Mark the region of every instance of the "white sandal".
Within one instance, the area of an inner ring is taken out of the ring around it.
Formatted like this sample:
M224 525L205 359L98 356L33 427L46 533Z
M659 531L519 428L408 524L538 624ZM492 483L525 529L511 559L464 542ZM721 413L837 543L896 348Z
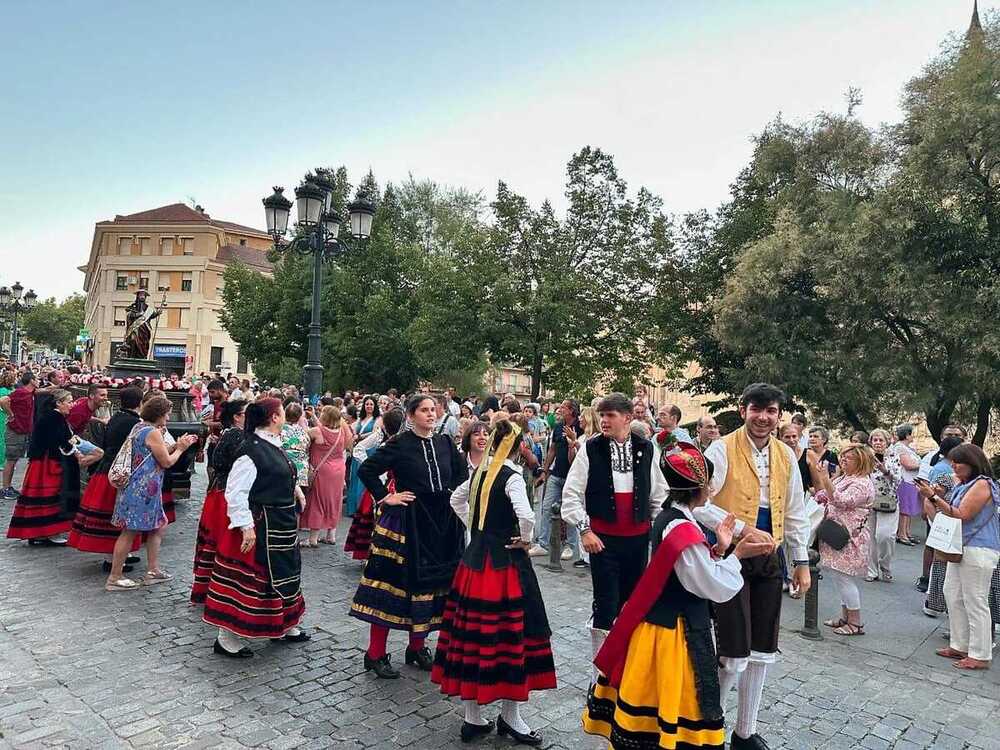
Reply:
M107 579L105 586L105 590L111 592L136 590L142 586L137 580L122 577L116 580Z
M142 584L147 586L166 582L172 580L173 576L165 571L159 570L156 571L148 570L143 579Z

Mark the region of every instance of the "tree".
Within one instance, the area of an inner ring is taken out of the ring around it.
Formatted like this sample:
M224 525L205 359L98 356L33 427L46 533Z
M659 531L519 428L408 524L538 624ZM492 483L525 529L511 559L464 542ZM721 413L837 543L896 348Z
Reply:
M86 300L83 295L74 294L59 302L53 297L37 302L34 307L21 315L18 321L28 339L43 344L64 354L71 355L75 351L76 339L80 330L84 327L85 305Z

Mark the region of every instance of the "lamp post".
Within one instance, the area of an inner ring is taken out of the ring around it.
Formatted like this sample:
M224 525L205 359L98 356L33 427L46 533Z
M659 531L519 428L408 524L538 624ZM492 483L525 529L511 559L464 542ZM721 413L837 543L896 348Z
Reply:
M17 280L10 288L4 286L0 287L0 311L11 316L11 350L10 357L13 362L20 364L18 316L20 312L30 310L35 304L37 300L37 294L30 288L25 295L24 288Z
M276 186L273 194L263 199L268 233L273 237L275 251L285 254L296 253L313 256L312 299L311 321L309 326L307 359L303 374L303 383L307 396L315 403L322 391L321 336L321 312L320 301L322 281L323 261L337 258L370 236L375 206L360 194L348 207L351 241L339 238L342 219L331 206L335 186L325 175L320 174L305 181L295 190L298 232L290 242L285 240L292 203L283 194L283 188Z

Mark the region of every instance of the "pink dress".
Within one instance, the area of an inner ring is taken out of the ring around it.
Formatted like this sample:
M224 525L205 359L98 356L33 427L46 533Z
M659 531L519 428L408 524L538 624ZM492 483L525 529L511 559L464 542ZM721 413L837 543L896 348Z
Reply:
M346 436L354 434L348 429L343 428L335 431L319 425L324 442L311 441L309 451L309 461L314 473L308 491L306 508L301 517L300 526L311 530L336 529L341 516L344 495L346 466L345 459Z
M836 550L820 541L820 564L847 575L858 576L866 574L869 562L871 535L868 525L876 489L869 476L852 476L842 475L833 479L834 494L831 499L824 489L816 494L816 501L826 505L827 517L845 526L850 534L848 544L841 550Z

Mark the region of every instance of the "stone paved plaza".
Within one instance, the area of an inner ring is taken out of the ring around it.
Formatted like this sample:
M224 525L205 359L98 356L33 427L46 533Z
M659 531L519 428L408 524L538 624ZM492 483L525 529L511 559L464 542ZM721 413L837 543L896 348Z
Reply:
M459 748L460 704L442 698L424 674L404 666L401 680L382 682L363 672L361 656L367 627L345 614L361 568L337 547L304 552L305 625L315 630L312 642L300 645L258 644L253 660L229 661L212 655L213 630L200 621L200 611L188 606L192 552L205 479L197 477L193 500L178 504L178 522L169 529L164 547L165 565L177 575L173 583L136 592L104 593L98 557L66 549L30 548L23 542L0 540L0 747L317 748ZM919 614L920 596L910 584L919 567L919 549L900 547L895 584L866 584L863 590L867 637L844 639L829 635L819 643L802 640L794 630L802 621L801 604L786 600L782 655L769 676L762 714L762 732L775 748L937 748L1000 748L1000 672L961 674L933 653L945 623ZM589 675L589 637L584 626L590 599L589 576L573 569L558 575L539 568L539 577L553 627L559 690L538 694L524 715L546 735L543 747L587 750L604 744L582 734L579 719ZM389 641L395 662L401 665L405 639L397 633ZM494 736L476 744L488 748L513 746ZM827 617L835 609L825 588L820 613ZM5 529L12 504L3 504L0 517Z

